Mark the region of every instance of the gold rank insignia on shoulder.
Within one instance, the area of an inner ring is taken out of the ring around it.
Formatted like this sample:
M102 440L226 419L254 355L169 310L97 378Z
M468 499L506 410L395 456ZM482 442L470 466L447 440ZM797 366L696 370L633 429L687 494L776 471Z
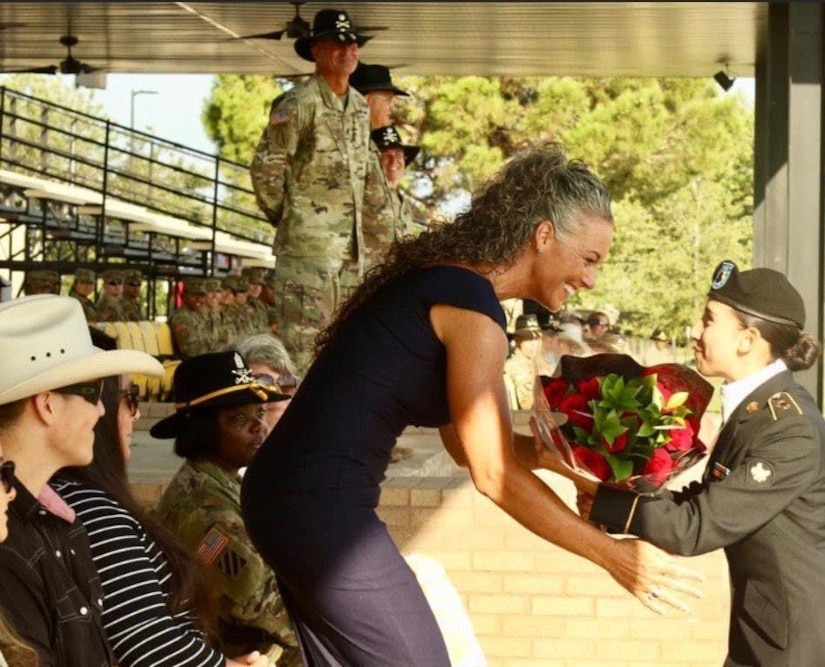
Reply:
M759 405L756 401L752 401L747 404L747 405L745 409L748 414L752 414L759 410Z
M777 392L768 399L768 406L771 412L772 417L774 421L790 410L794 410L796 414L801 415L803 414L801 407L789 393L785 392Z

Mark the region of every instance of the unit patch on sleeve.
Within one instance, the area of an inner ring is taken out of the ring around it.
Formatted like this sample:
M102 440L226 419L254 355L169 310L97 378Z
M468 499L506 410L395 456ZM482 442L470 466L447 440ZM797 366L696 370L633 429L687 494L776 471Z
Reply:
M770 463L762 460L756 460L748 463L748 475L746 479L746 487L750 488L767 487L773 484L775 477L775 473L773 468Z

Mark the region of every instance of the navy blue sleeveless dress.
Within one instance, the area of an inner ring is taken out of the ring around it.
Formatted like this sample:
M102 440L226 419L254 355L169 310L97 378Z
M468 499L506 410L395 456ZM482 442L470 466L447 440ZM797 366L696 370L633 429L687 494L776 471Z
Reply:
M451 265L414 270L385 284L345 322L310 369L287 410L246 471L242 488L242 508L248 532L256 547L276 573L281 591L310 665L413 666L440 667L450 665L446 648L434 617L413 574L374 511L396 439L408 425L439 427L450 423L446 392L446 350L434 333L428 316L432 305L443 304L484 313L505 329L504 314L490 282L472 271Z

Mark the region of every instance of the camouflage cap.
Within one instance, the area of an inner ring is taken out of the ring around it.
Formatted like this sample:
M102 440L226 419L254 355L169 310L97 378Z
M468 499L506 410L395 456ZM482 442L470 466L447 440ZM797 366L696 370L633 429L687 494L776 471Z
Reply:
M124 281L127 283L140 283L143 281L143 277L141 271L135 269L131 269L124 272Z
M221 281L221 289L230 289L236 292L237 288L237 276L225 276Z
M124 281L124 272L120 269L105 269L101 274L101 278L106 282L115 280Z
M222 281L217 278L212 278L204 280L204 288L207 293L215 292L222 290Z
M274 273L269 272L264 275L262 284L271 288L274 289L275 285L275 277Z
M244 293L248 291L249 283L245 277L241 276L236 276L236 291L239 292Z
M246 279L249 284L263 284L264 278L264 269L257 267L247 267L241 272L241 277Z
M35 270L27 273L26 278L26 283L32 285L36 284L45 285L56 284L60 282L60 275L57 271L51 270Z
M95 272L93 270L85 268L79 268L75 270L74 276L76 282L95 282L96 278Z
M182 279L186 293L193 294L205 294L206 292L204 284L204 279L201 277L186 277Z

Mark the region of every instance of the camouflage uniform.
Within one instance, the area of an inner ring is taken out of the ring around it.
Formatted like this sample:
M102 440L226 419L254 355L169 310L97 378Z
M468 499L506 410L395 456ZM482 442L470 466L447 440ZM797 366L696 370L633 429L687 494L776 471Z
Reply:
M122 303L121 297L115 297L104 293L100 295L96 305L98 309L102 321L126 321L126 315Z
M240 507L240 478L211 462L200 460L185 462L166 489L155 510L157 518L183 540L206 570L212 587L219 595L219 631L226 655L236 655L255 650L267 651L273 643L285 649L277 665L300 665L300 653L272 571L255 550L246 533Z
M530 410L533 406L533 393L536 374L536 367L535 362L517 347L505 363L504 372L511 380L515 389L517 403L520 410Z
M371 141L370 159L367 171L363 209L363 232L365 255L365 271L382 262L391 243L395 240L402 238L407 231L402 217L401 202L387 182L381 165L377 146Z
M260 139L250 169L250 173L258 204L277 229L275 244L277 292L282 301L289 301L279 312L280 331L287 349L303 373L311 356L316 334L329 323L332 312L351 285L357 282L364 269L364 243L362 229L362 210L366 172L370 154L370 132L368 107L362 95L350 86L346 99L339 98L322 77L315 74L304 84L300 84L276 99L271 106L269 122ZM330 290L323 280L326 275L335 276L335 282L345 283L348 288ZM330 307L318 308L317 304L328 301ZM302 312L305 304L313 310L310 314Z
M141 301L140 296L131 296L126 293L124 287L124 293L121 298L121 304L125 321L140 321L146 319ZM139 270L129 270L124 273L124 283L143 283L143 276Z
M75 282L70 289L68 295L75 298L81 303L87 322L98 322L102 320L101 315L96 305L89 297L83 296L75 291L75 285L79 282L90 282L94 284L97 280L93 270L80 268L75 271Z
M217 338L212 323L204 309L195 311L183 304L171 314L168 321L178 353L182 357L196 356L210 351L214 348ZM192 293L204 293L203 280L188 278L184 281L186 291Z

